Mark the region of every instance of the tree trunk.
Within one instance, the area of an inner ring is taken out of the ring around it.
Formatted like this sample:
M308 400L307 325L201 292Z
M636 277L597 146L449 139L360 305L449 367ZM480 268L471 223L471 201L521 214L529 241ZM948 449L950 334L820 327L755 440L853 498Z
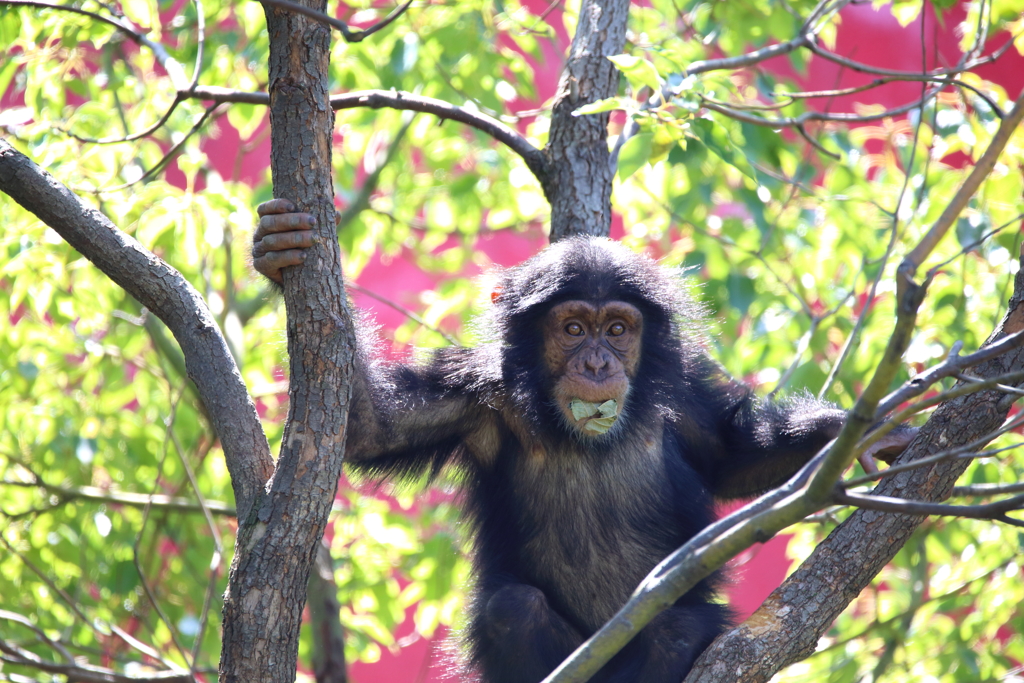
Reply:
M702 654L685 683L754 683L766 681L782 668L814 654L818 641L839 614L861 592L902 547L925 517L859 509L837 528L747 621L721 636ZM1017 396L1009 393L989 390L963 396L941 404L910 448L896 462L903 463L976 441L1001 426ZM925 501L940 501L948 498L954 485L971 461L966 459L955 459L901 473L883 480L872 493L878 495ZM987 344L1024 329L1024 259L1017 275L1007 314ZM984 379L1024 369L1024 348L1020 348L973 368L971 374Z
M620 54L624 48L629 0L584 0L581 6L577 31L573 39L566 67L561 78L553 109L548 145L545 150L549 163L542 187L551 206L551 242L573 235L609 236L611 221L611 194L614 171L610 162L607 128L610 113L573 116L572 112L587 104L613 96L618 92L619 72L607 57Z
M275 196L288 198L316 218L318 239L301 268L284 271L284 294L287 311L288 352L291 363L289 414L277 467L268 490L240 525L224 611L224 638L220 672L222 681L235 683L286 682L294 680L301 621L309 573L332 506L341 469L354 358L354 331L341 276L339 245L336 238L331 165L333 118L327 87L330 32L324 25L297 14L266 8L270 36L271 162ZM323 13L326 3L313 1L306 4Z

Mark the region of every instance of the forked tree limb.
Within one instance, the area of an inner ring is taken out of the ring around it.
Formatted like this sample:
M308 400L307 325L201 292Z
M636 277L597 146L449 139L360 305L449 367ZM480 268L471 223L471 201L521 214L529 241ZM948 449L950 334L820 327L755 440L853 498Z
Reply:
M213 316L199 292L178 272L117 227L101 212L87 205L74 193L0 138L0 189L54 230L72 246L165 323L174 335L184 354L188 376L194 382L224 451L238 509L245 512L274 470L269 447L253 403Z

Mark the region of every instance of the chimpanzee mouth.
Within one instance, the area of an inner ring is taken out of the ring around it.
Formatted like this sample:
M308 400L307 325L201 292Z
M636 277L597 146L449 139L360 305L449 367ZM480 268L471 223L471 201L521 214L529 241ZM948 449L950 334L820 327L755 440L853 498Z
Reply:
M585 401L574 397L569 404L569 410L577 422L586 419L583 430L599 434L606 434L618 418L618 407L616 399L610 399L600 403Z

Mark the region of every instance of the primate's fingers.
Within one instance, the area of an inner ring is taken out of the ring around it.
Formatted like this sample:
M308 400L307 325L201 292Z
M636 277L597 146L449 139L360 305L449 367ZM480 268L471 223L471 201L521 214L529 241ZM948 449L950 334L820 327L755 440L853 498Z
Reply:
M280 232L261 235L257 234L253 244L253 256L257 258L261 257L268 253L288 250L308 248L314 243L314 233L310 230L294 230L296 231Z
M291 250L269 252L265 255L254 259L253 265L256 270L265 276L278 283L282 282L281 269L290 266L299 265L305 261L305 251L300 249L293 249Z
M278 198L260 204L257 208L257 213L260 217L271 214L290 213L297 211L297 207L290 200L282 198Z

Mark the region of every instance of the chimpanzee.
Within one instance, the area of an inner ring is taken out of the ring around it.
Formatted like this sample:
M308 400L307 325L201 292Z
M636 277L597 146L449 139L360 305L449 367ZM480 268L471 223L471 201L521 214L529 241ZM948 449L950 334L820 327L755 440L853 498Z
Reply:
M492 309L480 327L489 338L475 348L445 348L420 365L386 364L362 357L353 392L345 457L351 466L376 478L435 473L447 464L461 468L466 494L466 512L476 531L475 588L467 630L470 662L486 683L537 683L611 617L656 564L713 521L712 499L750 497L782 483L839 432L845 412L809 398L775 402L757 400L747 388L726 376L706 354L697 333L699 311L683 291L678 274L605 238L564 239L500 275ZM696 658L730 621L729 609L714 601L714 577L699 584L656 618L592 679L605 682L679 683ZM287 199L263 203L253 248L255 269L279 282L281 268L302 263L302 249L311 245L311 215L298 213Z

